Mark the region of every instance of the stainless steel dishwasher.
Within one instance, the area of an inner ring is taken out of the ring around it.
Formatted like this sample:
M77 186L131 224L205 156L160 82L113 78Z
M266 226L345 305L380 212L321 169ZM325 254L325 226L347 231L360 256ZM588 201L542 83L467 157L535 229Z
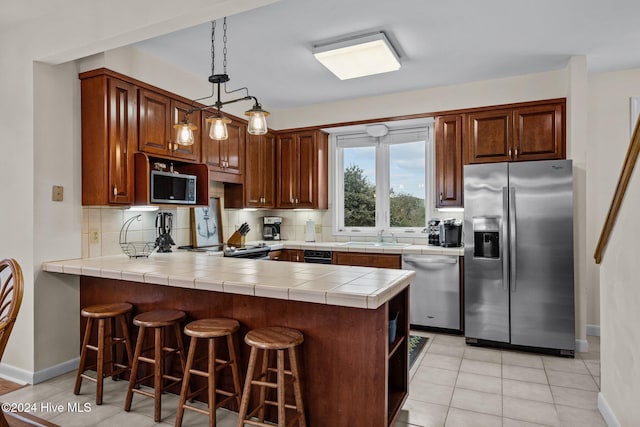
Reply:
M460 315L460 272L458 256L434 255L402 255L402 269L415 271L416 277L410 288L410 325L456 330L461 330Z

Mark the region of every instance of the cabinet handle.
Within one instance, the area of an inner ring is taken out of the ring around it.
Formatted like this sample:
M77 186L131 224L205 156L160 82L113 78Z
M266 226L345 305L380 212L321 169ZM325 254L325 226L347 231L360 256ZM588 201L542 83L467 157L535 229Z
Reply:
M440 192L439 199L440 203L444 202L443 201L443 192Z
M518 147L516 146L515 148L514 157L517 158L519 153Z
M508 156L509 158L513 158L512 155L512 150L510 147L508 151Z
M113 195L116 196L117 196L118 192L117 185L114 185L113 188Z

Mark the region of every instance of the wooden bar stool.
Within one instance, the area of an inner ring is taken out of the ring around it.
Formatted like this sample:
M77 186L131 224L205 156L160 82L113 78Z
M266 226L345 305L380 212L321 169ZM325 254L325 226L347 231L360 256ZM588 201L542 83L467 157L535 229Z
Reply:
M83 378L97 383L96 392L96 404L101 406L103 393L103 377L110 376L115 377L130 368L132 364L132 353L126 314L132 311L133 307L130 303L114 303L90 306L81 310L81 315L87 319L80 360L74 390L75 395L79 395ZM125 344L127 359L127 364L117 363L116 344ZM98 337L96 346L89 344L94 322L97 318L98 324ZM87 349L96 351L96 365L86 366ZM120 322L122 333L121 337L116 336L116 318ZM94 378L84 373L87 369L96 368L96 377ZM109 349L109 360L105 360L105 350ZM109 369L105 371L105 363L110 364Z
M132 363L131 374L124 407L125 411L130 411L134 392L154 399L154 421L161 422L161 395L163 391L179 383L183 378L165 373L165 357L175 354L179 355L183 373L185 369L185 358L180 323L187 316L183 311L175 310L157 310L139 314L134 318L133 323L139 327L139 331ZM153 358L142 356L142 353L152 349L143 349L145 333L146 328L154 328ZM140 361L154 365L153 373L137 379L138 370ZM176 348L166 347L164 333L167 328L174 329L176 341ZM153 377L153 393L137 388L139 383ZM165 380L173 381L165 386Z
M209 427L216 427L216 409L235 398L239 408L241 401L241 388L235 346L234 334L239 328L239 324L236 320L223 318L195 320L184 327L185 334L191 337L189 349L176 420L175 427L181 427L184 409L188 409L209 416ZM208 339L207 372L193 368L197 344L199 339ZM232 392L218 388L216 377L217 372L229 367L233 378L234 391ZM208 411L187 404L186 400L191 399L205 391L206 389L208 393ZM189 388L191 374L207 378L207 385L190 393ZM226 338L229 360L220 359L216 350L216 339ZM226 397L219 402L215 399L217 393Z
M305 417L297 362L296 347L302 343L304 339L302 333L294 329L279 327L268 327L250 331L245 337L245 343L251 346L251 351L239 414L238 427L242 427L246 424L258 426L273 426L264 422L265 414L265 405L277 406L278 417L277 426L281 427L294 425L296 420L299 427L306 427ZM292 382L296 406L285 403L285 374L291 377L288 382ZM248 409L252 385L260 386L259 405L248 414ZM262 367L260 375L254 379L253 377L259 350L263 350ZM277 362L277 368L269 367L269 350L276 350ZM277 390L277 401L266 400L266 387ZM291 409L296 411L296 415L287 423L285 419L285 409ZM290 371L285 370L285 352L288 348L289 355ZM276 383L268 382L270 372L276 372ZM259 421L251 420L257 413Z

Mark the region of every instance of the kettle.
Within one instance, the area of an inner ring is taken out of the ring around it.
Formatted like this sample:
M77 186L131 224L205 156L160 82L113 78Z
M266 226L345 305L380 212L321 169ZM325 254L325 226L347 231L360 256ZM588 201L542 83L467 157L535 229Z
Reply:
M176 245L171 235L172 226L173 218L173 214L169 212L159 212L156 216L156 220L155 224L157 232L157 236L155 246L158 247L158 252L163 253L172 252L171 245Z

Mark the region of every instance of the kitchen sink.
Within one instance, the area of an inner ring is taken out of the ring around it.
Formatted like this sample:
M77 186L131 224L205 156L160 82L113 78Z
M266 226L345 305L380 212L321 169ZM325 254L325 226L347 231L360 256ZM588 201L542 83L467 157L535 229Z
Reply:
M383 242L364 242L351 241L338 244L341 246L358 247L378 247L397 248L401 248L406 247L411 245L408 243Z

